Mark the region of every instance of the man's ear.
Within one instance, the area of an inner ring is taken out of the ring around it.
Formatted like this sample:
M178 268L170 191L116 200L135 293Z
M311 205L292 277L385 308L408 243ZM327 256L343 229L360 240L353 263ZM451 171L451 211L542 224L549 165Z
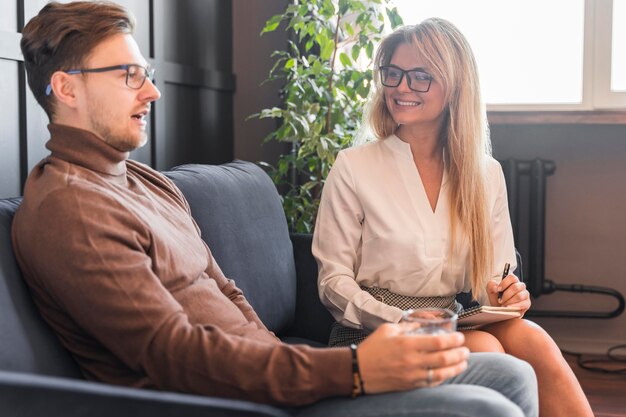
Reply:
M57 71L51 76L50 83L51 89L58 102L62 103L70 107L74 108L78 105L77 98L77 94L80 89L78 77L61 71Z

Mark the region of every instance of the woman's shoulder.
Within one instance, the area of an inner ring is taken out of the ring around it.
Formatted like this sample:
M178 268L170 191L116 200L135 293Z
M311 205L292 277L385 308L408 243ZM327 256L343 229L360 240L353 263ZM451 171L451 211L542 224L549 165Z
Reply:
M353 146L343 149L339 153L342 157L354 161L367 160L375 156L380 154L384 146L383 142L387 139L373 139L366 142L353 145Z
M487 173L489 178L493 178L494 176L498 177L503 174L502 173L502 167L499 161L494 158L493 156L487 154L486 159L486 165Z
M494 196L499 194L502 188L506 181L505 180L504 173L501 165L499 161L489 155L486 159L486 174L487 184L488 188Z

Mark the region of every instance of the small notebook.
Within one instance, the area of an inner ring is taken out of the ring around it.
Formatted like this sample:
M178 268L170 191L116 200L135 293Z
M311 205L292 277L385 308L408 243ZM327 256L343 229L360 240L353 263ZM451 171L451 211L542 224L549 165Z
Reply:
M520 309L516 307L481 306L480 306L478 306L463 311L459 315L457 323L460 330L467 329L478 328L484 325L514 318L521 317Z

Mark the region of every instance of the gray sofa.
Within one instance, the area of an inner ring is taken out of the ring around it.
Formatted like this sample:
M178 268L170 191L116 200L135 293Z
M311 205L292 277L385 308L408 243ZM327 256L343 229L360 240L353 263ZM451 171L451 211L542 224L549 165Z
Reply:
M326 344L332 318L319 301L316 285L317 268L310 252L310 236L289 234L277 191L267 175L253 163L236 161L222 166L194 165L180 166L166 173L184 193L205 239L225 274L236 281L265 324L284 340L291 343ZM12 217L20 202L19 198L0 200L0 415L14 417L65 416L115 417L168 416L287 416L284 411L274 407L248 402L121 387L85 381L74 361L39 315L29 295L13 256L10 235Z

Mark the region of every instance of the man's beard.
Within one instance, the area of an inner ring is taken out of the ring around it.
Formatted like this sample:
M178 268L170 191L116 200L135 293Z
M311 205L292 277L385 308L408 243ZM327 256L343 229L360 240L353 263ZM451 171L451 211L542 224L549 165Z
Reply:
M137 139L131 136L117 133L112 130L109 124L102 121L107 117L96 110L95 112L91 105L90 108L90 123L95 134L99 136L107 143L116 149L122 152L129 152L141 147L147 142L147 133L143 132L138 144Z

